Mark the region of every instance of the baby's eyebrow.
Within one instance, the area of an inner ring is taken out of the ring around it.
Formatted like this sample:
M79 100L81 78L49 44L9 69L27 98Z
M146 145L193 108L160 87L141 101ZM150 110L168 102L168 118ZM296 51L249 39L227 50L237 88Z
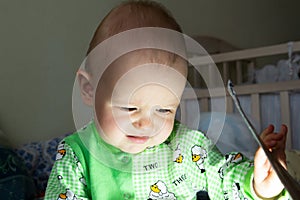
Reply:
M175 108L178 107L178 103L176 103L172 104L164 105L163 107L171 108Z
M133 104L131 104L128 102L123 102L117 101L119 102L113 101L111 101L112 106L119 107L129 106L133 106Z
M111 106L116 107L136 107L139 105L135 103L127 100L125 99L119 98L121 99L112 99L111 102Z
M113 101L111 102L112 106L117 107L136 107L139 106L133 103L127 102L117 101ZM174 109L178 107L179 104L177 103L174 103L170 104L165 104L157 105L158 107L167 108L174 108Z
M112 97L111 99L111 103L118 104L125 104L123 103L129 104L130 103L128 99L121 96L115 95L117 96Z

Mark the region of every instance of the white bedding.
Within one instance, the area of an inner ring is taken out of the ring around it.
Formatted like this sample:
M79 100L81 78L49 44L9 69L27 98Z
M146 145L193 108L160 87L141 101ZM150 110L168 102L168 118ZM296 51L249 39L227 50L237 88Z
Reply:
M226 114L225 124L220 137L218 140L217 145L222 152L235 151L241 151L249 157L253 155L254 150L257 146L256 142L252 138L251 134L240 117L235 108L233 114ZM275 126L275 131L279 130L281 124L280 103L280 99L279 94L263 94L260 99L261 119L260 123L254 120L251 116L251 100L250 96L241 96L239 97L241 105L246 114L258 132L261 132L263 128L267 127L270 123ZM291 127L288 134L292 134L292 149L300 150L300 111L300 92L296 93L291 93L290 99L291 113ZM199 112L199 108L194 107L199 104L194 102L197 100L186 100L187 116L187 121L191 127L195 127L195 123L199 123L198 128L203 131L207 131L210 121L211 115L212 114L200 111L200 121L193 116L197 116L195 112ZM220 99L220 105L224 105L221 101ZM218 114L217 117L213 120L218 120ZM214 99L214 101L218 101L218 99ZM214 110L218 112L218 108ZM224 110L220 107L220 111ZM219 117L222 117L220 112Z
M278 131L282 121L280 113L281 113L280 108L280 99L279 94L264 94L262 95L261 96L260 103L261 103L260 107L261 111L261 120L260 129L261 129L268 126L269 124L273 124L275 126L275 130ZM299 136L300 130L300 94L299 92L297 93L291 93L290 96L291 127L288 133L293 135L292 136L292 149L296 149L300 150L300 134ZM250 113L251 105L250 96L246 96L241 98L240 99L241 103L243 107L243 108L250 117Z

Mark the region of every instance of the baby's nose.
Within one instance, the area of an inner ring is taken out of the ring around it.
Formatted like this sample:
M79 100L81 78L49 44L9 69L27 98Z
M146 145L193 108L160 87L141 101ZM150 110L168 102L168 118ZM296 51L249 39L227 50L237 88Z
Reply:
M152 127L152 121L150 117L148 116L144 116L133 122L133 126L138 129L147 129L151 127Z

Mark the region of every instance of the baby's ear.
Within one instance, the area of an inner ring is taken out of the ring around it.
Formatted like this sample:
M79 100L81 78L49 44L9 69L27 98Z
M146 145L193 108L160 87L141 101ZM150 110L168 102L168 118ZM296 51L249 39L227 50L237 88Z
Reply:
M81 94L82 99L85 104L89 106L92 106L93 104L93 100L94 90L91 82L91 78L90 74L89 74L85 71L80 69L77 73L77 76L79 83Z

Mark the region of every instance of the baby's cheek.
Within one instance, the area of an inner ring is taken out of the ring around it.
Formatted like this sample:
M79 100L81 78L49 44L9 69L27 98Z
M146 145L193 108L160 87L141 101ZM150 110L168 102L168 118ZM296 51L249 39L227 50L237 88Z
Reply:
M105 132L111 132L117 129L118 129L118 127L116 123L116 121L112 114L108 112L103 112L106 114L102 115L98 115L98 122L101 127L101 129Z
M152 138L151 142L153 146L158 145L166 141L168 137L169 137L171 133L173 128L173 124L172 120L166 120L164 124L159 131L159 133Z
M164 135L168 138L170 135L173 129L174 121L173 119L167 119L164 126L163 131L163 135Z

